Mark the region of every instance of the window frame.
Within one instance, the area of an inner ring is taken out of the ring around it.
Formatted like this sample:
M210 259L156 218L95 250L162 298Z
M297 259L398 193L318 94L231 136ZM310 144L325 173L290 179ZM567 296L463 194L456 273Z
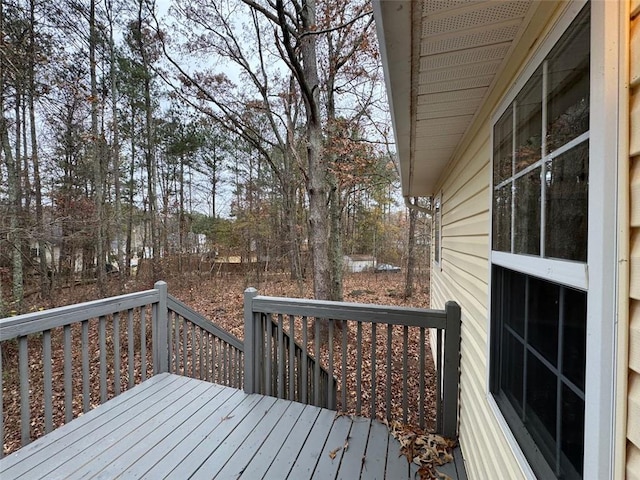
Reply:
M624 85L619 77L623 67L620 46L624 45L623 8L615 2L591 1L591 14L589 164L588 218L588 250L586 263L559 260L493 251L493 149L490 162L489 235L488 339L486 351L490 364L486 371L486 398L525 475L530 478L536 477L492 393L494 337L492 315L493 264L512 269L530 275L543 276L551 281L587 291L587 334L585 376L584 471L595 478L613 478L614 462L615 429L616 355L618 300L620 294L618 284L619 235L618 214L618 172L623 134L620 130L624 110L621 106L621 89ZM565 5L555 24L529 59L491 116L490 145L494 142L493 127L587 2L586 0L573 0Z

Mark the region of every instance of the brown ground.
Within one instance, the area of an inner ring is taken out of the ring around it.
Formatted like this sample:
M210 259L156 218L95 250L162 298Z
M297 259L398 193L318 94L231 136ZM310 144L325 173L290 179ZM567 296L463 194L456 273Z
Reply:
M300 286L291 282L285 274L272 274L258 282L240 274L216 276L186 276L168 279L168 292L242 340L243 334L242 306L244 288L255 285L261 295L311 298L311 284ZM429 306L428 286L419 280L413 296L406 300L402 298L404 276L398 273L384 274L363 273L347 275L344 284L344 301L422 307ZM385 392L388 384L392 394L393 419L401 420L403 333L399 326L393 330L393 376L388 382L384 366L386 355L386 329L378 328L375 341L377 362L376 379L377 412L385 409ZM6 342L2 344L3 386L3 410L5 425L4 454L10 453L20 447L19 419L19 391L16 370L18 352L17 345ZM38 438L44 431L42 404L44 388L42 378L42 340L38 338L29 338L31 390L31 438ZM52 331L53 355L53 394L54 428L64 423L63 351L54 347L62 341L62 331ZM356 369L358 353L354 347L357 333L355 323L348 330L349 347L347 351L348 365L343 379L347 395L347 411L354 412L357 388L356 377L360 372ZM362 377L360 384L363 414L369 414L371 375L371 327L365 326L362 331L363 347L361 353ZM37 298L31 298L31 309L47 308L100 298L92 285L59 291L53 304L39 304ZM410 331L407 345L409 401L416 396L420 367L418 363L418 332ZM81 379L75 372L76 365L80 365L79 330L73 330L74 381L73 411L75 417L82 410ZM99 375L99 348L96 340L91 343L89 354L91 361L91 407L100 403L99 382L92 380ZM427 398L435 398L434 374L431 361L425 361ZM435 404L432 400L426 404L427 428L433 428ZM129 281L126 291L143 290L152 286L151 282ZM126 328L121 327L122 366L126 365L126 353L127 349ZM113 348L111 324L107 325L108 349ZM90 339L97 339L97 321L90 328ZM119 293L116 279L112 279L110 295ZM140 360L139 353L136 357L136 378L140 377ZM335 366L336 378L343 378L338 360ZM126 389L128 379L123 366L122 388ZM409 414L408 422L415 424L417 420L415 414ZM134 341L138 352L140 341L139 332ZM108 396L113 396L115 386L110 384ZM337 359L341 353L337 344L335 352ZM321 354L326 364L327 353Z

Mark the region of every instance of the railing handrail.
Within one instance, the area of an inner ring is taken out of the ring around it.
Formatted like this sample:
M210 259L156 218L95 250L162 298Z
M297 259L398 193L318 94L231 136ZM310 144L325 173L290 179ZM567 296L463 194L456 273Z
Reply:
M168 309L187 319L191 322L209 333L210 333L242 352L244 351L244 343L228 332L220 328L208 320L201 314L197 312L176 298L169 294L167 303Z
M447 318L445 310L438 310L388 305L369 304L308 299L300 299L280 297L255 296L252 302L253 311L261 313L277 313L285 315L292 315L331 319L332 320L351 320L365 322L441 329L445 329L447 324Z
M156 289L143 291L72 305L0 319L0 341L10 340L23 336L38 333L58 327L69 325L93 318L109 315L113 313L156 303L160 301L160 292Z

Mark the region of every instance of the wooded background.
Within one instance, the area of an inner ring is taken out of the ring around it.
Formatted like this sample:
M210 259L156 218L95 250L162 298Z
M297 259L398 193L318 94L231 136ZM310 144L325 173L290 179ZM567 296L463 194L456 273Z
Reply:
M406 275L405 295L411 294L415 264L426 266L430 227L428 215L401 207L390 123L370 3L364 0L180 0L158 3L148 0L2 0L0 12L0 316L23 311L25 294L35 293L46 299L69 283L94 281L103 293L109 275L115 272L122 289L129 276L146 272L150 281L197 269L214 275L223 268L245 272L285 271L297 282L312 278L315 298L342 300L343 254L367 254L381 262L401 265Z

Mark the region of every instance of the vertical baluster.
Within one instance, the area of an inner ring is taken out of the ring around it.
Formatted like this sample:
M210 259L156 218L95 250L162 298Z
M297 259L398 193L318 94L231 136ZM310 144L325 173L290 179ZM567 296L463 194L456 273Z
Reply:
M320 404L320 323L322 320L316 317L314 320L315 331L314 346L314 355L315 359L314 368L314 405L319 406Z
M204 359L204 381L210 381L209 368L209 352L210 334L207 332L202 332L203 337Z
M218 339L214 337L212 348L213 346L212 355L213 380L214 383L219 383L218 366L219 362L218 361L219 352L217 348L218 343Z
M141 324L140 322L141 336L140 345L141 367L141 381L145 381L147 377L147 372L146 333L146 307L144 306L140 308Z
M340 381L341 381L341 393L342 401L341 410L346 412L347 408L347 388L346 379L348 378L347 371L347 355L348 345L347 341L348 327L348 321L343 321L342 338L342 369Z
M169 373L176 373L173 369L174 363L174 331L176 327L175 322L175 313L169 309L167 313L168 333L167 332L168 352L169 356L168 359L168 363Z
M199 379L204 379L204 367L203 360L204 338L204 332L205 331L200 328L198 328L199 334Z
M375 419L376 417L376 388L377 384L376 373L376 364L377 330L377 324L372 322L371 329L371 403L370 418Z
M183 368L182 373L184 376L188 376L188 357L187 353L188 351L187 347L188 331L188 325L187 321L184 317L180 317L182 318L181 326L182 324L182 350Z
M357 325L357 333L356 348L357 350L356 355L357 355L356 364L356 414L359 415L361 414L361 408L362 392L361 388L362 380L362 322L358 320Z
M121 363L120 340L120 316L118 311L113 314L113 332L114 354L114 395L116 396L121 393Z
M244 355L242 351L238 350L238 381L237 388L242 389L244 384L243 378L244 366Z
M179 374L180 372L180 331L181 319L178 313L174 312L174 338L172 342L174 345L174 373Z
M223 368L222 375L223 379L222 383L225 385L228 385L227 378L227 355L228 355L226 342L221 345L223 356L222 362L223 364Z
M89 321L85 319L82 323L81 345L82 347L82 385L83 407L83 412L85 413L89 411L90 407L90 388L89 381L90 383L89 358Z
M46 329L43 333L43 369L44 405L45 427L45 433L49 433L53 430L52 411L52 363L51 340L51 331Z
M443 368L442 355L442 329L437 329L436 348L436 432L442 432L442 417L443 413L442 390L442 372Z
M29 385L30 381L29 377L28 352L28 340L27 336L20 336L18 341L19 343L19 368L20 390L21 431L21 445L24 446L30 443L30 404Z
M72 383L72 373L71 338L71 325L65 325L63 331L64 329L64 393L65 415L65 423L70 422L73 418L73 405L72 398L73 400Z
M278 314L277 318L278 320L277 328L278 348L278 369L277 394L278 398L284 398L284 381L285 355L284 339L283 330L283 318L282 314Z
M407 423L407 416L408 412L407 410L408 388L408 326L405 325L403 328L403 382L402 395L403 423Z
M392 341L393 327L391 324L387 324L387 352L386 371L387 375L386 388L386 395L385 399L386 407L386 419L389 420L391 419L391 386L393 382L392 373Z
M420 339L419 362L418 368L419 376L419 425L421 429L425 428L424 412L425 408L425 383L424 379L426 370L425 367L425 328L420 326Z
M264 368L265 389L264 391L265 395L271 396L272 394L273 371L272 373L273 365L273 356L272 334L270 328L266 336L266 343L265 358L266 360Z
M99 361L100 383L100 403L102 404L107 401L107 367L106 344L106 320L105 316L100 316L99 319Z
M135 383L135 340L134 331L133 312L133 308L128 310L127 326L128 334L127 333L128 359L128 388L132 388Z
M302 316L302 332L301 373L301 403L308 403L309 400L308 395L308 325L308 320L306 316Z
M191 370L191 377L196 378L196 364L197 362L196 357L197 351L196 328L197 328L195 324L191 323L191 363L192 361Z
M293 315L289 315L289 333L290 337L289 354L289 400L294 400L295 396L295 329L295 323Z
M334 373L334 325L335 321L331 318L329 321L329 333L328 344L329 348L328 369L328 377L326 386L326 390L327 399L326 403L328 409L335 409L332 385Z

